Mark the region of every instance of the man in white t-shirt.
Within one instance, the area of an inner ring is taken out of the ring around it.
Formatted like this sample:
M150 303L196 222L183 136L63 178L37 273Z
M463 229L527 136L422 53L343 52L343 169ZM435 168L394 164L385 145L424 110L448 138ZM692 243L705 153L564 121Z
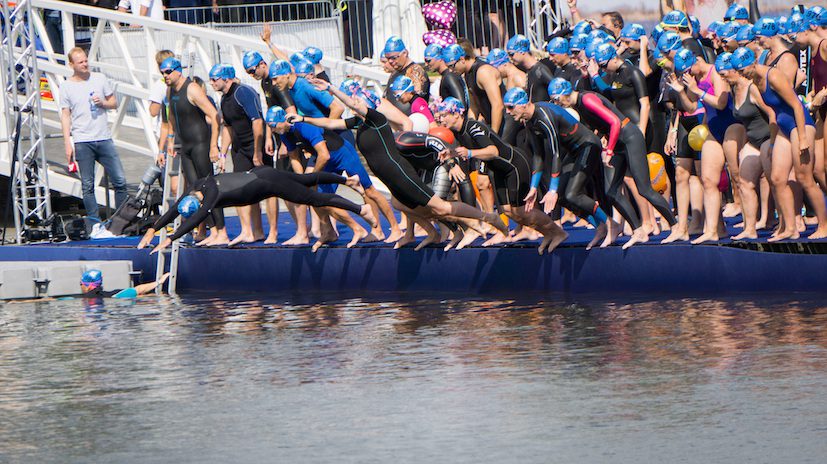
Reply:
M69 51L68 58L74 73L60 85L59 105L61 109L61 122L67 163L77 162L81 177L84 208L90 218L99 219L98 206L95 195L95 162L101 163L115 191L116 209L127 199L126 180L123 168L110 133L106 111L117 108L117 100L110 82L103 74L90 72L86 52L78 46Z
M164 20L164 10L162 0L119 0L117 11L126 12L131 10L134 15L145 16L159 20Z

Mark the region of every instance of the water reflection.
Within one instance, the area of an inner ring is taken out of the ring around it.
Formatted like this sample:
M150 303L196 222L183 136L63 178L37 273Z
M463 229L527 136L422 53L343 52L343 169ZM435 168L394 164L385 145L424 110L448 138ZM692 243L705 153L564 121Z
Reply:
M554 299L528 298L496 301L437 295L377 295L367 296L303 295L287 298L158 297L137 300L61 301L3 305L0 315L0 461L104 460L141 462L141 457L172 458L161 451L185 442L191 452L177 457L187 460L217 448L224 439L207 440L229 423L247 438L302 431L297 440L330 440L333 446L349 446L323 425L335 422L354 433L366 433L387 446L375 452L392 460L394 438L408 427L438 427L450 411L452 435L474 452L455 455L437 446L442 456L493 458L484 450L504 444L526 443L528 461L545 455L537 434L558 422L553 436L575 443L590 430L610 429L605 444L621 454L629 433L677 428L718 426L724 420L751 420L747 411L769 408L775 421L805 421L796 436L821 433L815 425L827 421L821 394L827 386L827 309L816 296L778 301L694 299L560 302ZM823 439L793 450L803 459L824 451ZM240 452L251 459L276 445L266 441ZM287 444L278 449L281 457L307 456L299 445ZM499 437L481 437L472 430L505 426L508 432ZM554 449L575 460L583 456L558 443ZM127 439L135 441L118 456L111 448ZM326 451L315 448L317 460L325 460ZM601 456L601 443L595 443L592 456ZM404 405L428 404L425 410Z

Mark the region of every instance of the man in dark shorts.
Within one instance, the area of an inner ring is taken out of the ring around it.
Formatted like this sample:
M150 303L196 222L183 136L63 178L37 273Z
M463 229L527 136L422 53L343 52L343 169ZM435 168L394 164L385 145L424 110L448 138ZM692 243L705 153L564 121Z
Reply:
M223 122L221 151L219 164L223 172L228 146L232 145L233 172L245 172L257 166L273 166L273 156L263 154L264 142L264 123L259 94L252 88L236 81L234 68L228 65L218 64L210 71L210 81L214 90L222 93L221 108ZM242 230L239 236L231 241L230 246L241 242L251 243L265 238L262 227L260 206L256 204L237 208ZM276 213L277 203L276 198L269 198L267 204L269 232L264 243L277 243Z

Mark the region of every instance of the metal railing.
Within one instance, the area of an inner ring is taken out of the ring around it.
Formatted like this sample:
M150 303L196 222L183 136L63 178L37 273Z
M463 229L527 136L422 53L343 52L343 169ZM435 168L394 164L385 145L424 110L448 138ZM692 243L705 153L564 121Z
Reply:
M55 101L42 101L43 112L42 123L45 128L60 129L60 123L57 104L60 98L60 83L73 72L66 64L66 54L55 52L44 24L43 15L45 9L59 11L62 25L94 24L94 29L87 29L90 64L95 71L102 72L112 80L119 105L117 109L109 112L113 139L118 148L150 157L157 153L157 141L154 132L155 125L148 111L150 89L161 77L154 59L155 51L166 48L174 51L195 75L206 76L212 65L219 61L232 64L242 81L258 86L245 72L241 64L241 56L248 50L257 50L265 56L271 55L265 44L259 39L225 31L169 21L162 21L107 9L54 0L31 0L32 10L31 23L43 47L37 53L38 71L47 79ZM326 53L322 63L332 79L341 80L346 76L358 76L367 81L384 84L388 76L381 69L355 64ZM62 193L80 197L80 182L75 178L52 171L49 178L51 188ZM77 44L73 28L65 26L62 30L63 50L67 51ZM277 22L273 29L273 42L288 53L298 50L278 40L282 30ZM126 137L124 129L128 127L138 129L144 137ZM0 149L0 161L8 162L8 152ZM103 203L104 194L101 188L97 193L99 202ZM19 56L24 51L14 47L13 54ZM30 96L20 95L21 103ZM302 34L299 32L289 32L285 34ZM7 110L3 116L10 117Z

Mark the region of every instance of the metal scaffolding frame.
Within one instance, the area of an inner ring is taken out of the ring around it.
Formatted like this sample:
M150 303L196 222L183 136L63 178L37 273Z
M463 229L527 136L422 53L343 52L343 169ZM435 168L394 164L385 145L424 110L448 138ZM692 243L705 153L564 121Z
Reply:
M51 217L51 204L42 124L38 65L34 27L29 18L34 17L30 0L20 0L12 8L7 1L2 2L3 39L0 54L0 80L3 90L3 107L9 139L19 139L18 150L14 153L14 144L8 144L8 154L0 154L10 164L10 177L17 244L22 243L26 238L26 227L42 225ZM16 126L17 117L22 123ZM18 126L20 133L16 134Z

